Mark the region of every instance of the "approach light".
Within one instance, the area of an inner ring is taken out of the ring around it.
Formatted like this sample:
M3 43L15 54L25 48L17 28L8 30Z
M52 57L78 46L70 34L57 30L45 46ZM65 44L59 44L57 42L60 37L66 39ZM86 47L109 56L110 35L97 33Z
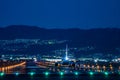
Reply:
M94 73L93 72L89 72L90 75L92 76Z

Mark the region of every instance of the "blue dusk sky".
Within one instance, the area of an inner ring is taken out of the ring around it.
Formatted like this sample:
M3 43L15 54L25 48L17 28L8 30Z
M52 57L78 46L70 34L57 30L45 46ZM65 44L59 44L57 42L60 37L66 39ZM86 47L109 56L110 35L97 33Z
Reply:
M91 28L106 28L110 27L116 28L120 28L120 0L0 0L0 27L5 27L11 25L24 25L37 26L47 28L82 28L86 29Z

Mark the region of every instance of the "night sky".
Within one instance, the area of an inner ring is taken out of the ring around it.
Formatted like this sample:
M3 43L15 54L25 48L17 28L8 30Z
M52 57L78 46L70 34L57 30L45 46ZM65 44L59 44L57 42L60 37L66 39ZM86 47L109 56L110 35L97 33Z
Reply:
M74 28L72 27L81 28L86 28L84 29L91 28L98 28L115 27L120 28L120 0L0 0L0 26L3 27L10 25L26 25L43 27L48 28Z

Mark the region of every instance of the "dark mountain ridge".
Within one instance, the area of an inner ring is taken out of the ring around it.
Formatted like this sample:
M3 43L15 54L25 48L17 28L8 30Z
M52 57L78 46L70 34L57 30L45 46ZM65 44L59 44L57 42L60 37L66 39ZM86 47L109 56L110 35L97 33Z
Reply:
M107 28L91 29L85 29L87 30L83 29L74 28L68 29L49 29L41 28L33 26L17 25L12 25L14 26L9 26L4 28L0 28L0 40L19 39L19 38L26 39L53 39L64 40L68 40L72 41L70 43L74 45L89 45L103 47L120 47L120 29L118 28Z

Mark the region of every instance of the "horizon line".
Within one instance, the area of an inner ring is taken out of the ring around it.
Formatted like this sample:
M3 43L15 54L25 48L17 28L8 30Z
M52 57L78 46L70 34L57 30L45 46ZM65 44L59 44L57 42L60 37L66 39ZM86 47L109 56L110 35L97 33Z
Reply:
M34 27L46 29L78 29L85 30L98 29L120 29L120 27L103 27L91 28L86 28L74 27L49 27L51 28L39 26L27 25L8 25L6 26L0 26L0 28L6 28L14 26L15 27L16 26L17 27L21 27L19 26L24 27L22 26L29 27Z

